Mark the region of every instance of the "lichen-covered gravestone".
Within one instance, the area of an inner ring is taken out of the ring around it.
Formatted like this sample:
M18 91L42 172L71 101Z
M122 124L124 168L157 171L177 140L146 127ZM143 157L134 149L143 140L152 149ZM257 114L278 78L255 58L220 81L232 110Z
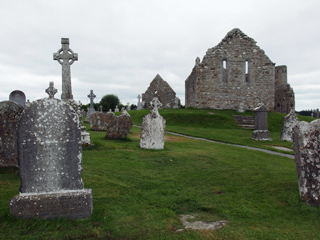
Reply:
M252 134L252 138L255 140L271 140L270 136L270 132L268 130L268 110L262 103L260 106L254 109L255 115L255 129Z
M116 116L111 123L105 136L106 138L117 139L124 139L130 131L133 125L130 115L128 114L126 110L124 110L122 114L120 116Z
M165 130L166 120L159 114L158 109L162 105L158 99L159 98L154 98L150 104L153 108L153 109L150 113L143 117L141 130L140 141L140 146L141 148L150 149L163 149L164 147Z
M23 111L23 107L17 103L12 101L2 101L0 104L0 167L18 167L18 150L17 146L18 132L18 127L20 118Z
M283 118L283 122L281 134L280 139L282 141L288 141L292 142L292 130L295 125L299 122L299 119L297 117L294 109L292 109L288 115Z
M315 120L310 123L303 121L298 123L294 126L292 130L293 134L293 143L295 154L296 170L297 168L299 190L301 199L306 201L307 205L312 206L320 206L320 120Z
M109 128L111 124L115 117L116 117L114 113L110 112L109 112L106 114L105 114L101 112L94 112L90 117L90 125L91 129L98 130L107 130L108 126Z
M81 125L79 121L79 117L73 108L65 102L54 98L51 95L49 99L45 98L32 102L31 106L26 108L21 116L21 120L19 126L19 138L18 142L19 156L19 173L21 181L19 195L15 196L10 202L10 211L13 216L20 218L55 218L59 217L78 218L90 217L92 213L92 194L91 189L84 189L84 185L81 177L82 165Z

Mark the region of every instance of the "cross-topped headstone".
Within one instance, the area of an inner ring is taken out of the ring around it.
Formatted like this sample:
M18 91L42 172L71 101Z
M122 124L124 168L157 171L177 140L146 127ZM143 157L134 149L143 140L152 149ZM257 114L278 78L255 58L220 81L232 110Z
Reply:
M93 100L96 96L93 92L93 90L90 90L90 95L89 93L88 97L90 100L90 108L93 108Z
M137 110L141 110L142 109L140 100L141 98L140 94L137 96L138 100Z
M101 113L103 109L103 106L101 105L99 107Z
M61 98L62 100L73 99L72 91L71 86L71 78L70 67L74 62L78 60L78 54L73 52L69 47L69 38L62 38L61 40L62 48L57 51L58 52L53 54L53 59L58 61L62 66L62 91Z
M150 103L151 107L153 107L153 109L157 109L161 107L162 105L162 104L157 97L154 97L152 101Z
M54 88L54 82L50 82L49 85L49 86L45 91L49 96L50 100L52 98L54 98L54 96L57 92L57 89Z

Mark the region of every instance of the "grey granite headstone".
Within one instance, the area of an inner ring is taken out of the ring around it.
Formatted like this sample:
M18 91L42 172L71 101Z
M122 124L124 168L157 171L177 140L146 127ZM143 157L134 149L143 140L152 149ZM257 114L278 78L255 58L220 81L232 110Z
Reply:
M271 140L270 136L270 132L268 130L268 110L262 103L260 106L254 109L255 115L255 129L252 134L252 138L255 140Z
M126 110L124 110L122 114L119 116L114 117L113 121L111 123L105 136L106 138L117 139L124 139L130 131L133 125L130 115L128 114Z
M295 125L299 122L299 119L297 117L294 109L292 109L288 115L283 118L283 122L281 134L280 139L282 141L288 141L292 142L292 130Z
M141 110L142 108L140 100L141 98L140 94L137 96L138 100L137 110Z
M115 111L115 112L119 112L119 110L118 106L116 106Z
M315 120L310 123L303 121L296 124L293 128L293 143L295 154L296 170L297 168L299 190L301 199L306 201L307 205L314 206L320 206L320 120Z
M61 38L61 42L62 46L57 52L53 54L53 59L58 61L59 63L62 67L62 91L61 98L62 100L73 99L71 84L71 72L70 67L74 62L78 60L78 54L73 52L69 47L69 38Z
M82 159L81 126L78 115L72 107L64 101L52 98L46 98L32 102L31 106L26 108L22 114L19 126L19 138L18 142L19 162L19 173L21 181L20 193L10 201L10 211L13 216L20 218L55 218L59 217L78 218L89 217L92 213L92 196L91 189L84 189L84 185L81 177L82 167Z
M18 149L17 145L18 135L18 128L21 115L23 111L23 107L19 104L15 102L11 101L2 101L0 104L0 167L18 167Z
M16 91L12 91L9 96L9 100L13 101L17 103L23 107L24 108L26 104L26 98L25 94L22 91L18 90L14 90Z
M150 104L153 106L153 110L150 113L143 117L141 129L140 140L140 146L141 148L150 149L164 149L165 132L166 120L159 114L158 109L162 105L159 100L155 97Z
M181 106L180 100L177 96L174 101L173 108L176 109L180 108Z

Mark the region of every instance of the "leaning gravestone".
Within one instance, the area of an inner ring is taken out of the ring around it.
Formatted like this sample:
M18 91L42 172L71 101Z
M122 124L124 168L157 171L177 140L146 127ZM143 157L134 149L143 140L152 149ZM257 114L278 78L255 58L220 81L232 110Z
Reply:
M84 189L84 185L81 177L82 167L82 156L81 133L79 117L75 111L70 105L63 101L56 99L51 95L49 99L45 98L32 102L31 106L26 108L22 114L18 132L19 132L18 148L19 156L19 173L21 181L19 195L15 196L10 202L10 211L13 216L20 218L35 218L37 217L46 219L66 217L71 218L82 218L91 216L92 212L92 194L91 189Z
M23 111L23 107L17 103L12 101L2 101L0 104L0 167L18 167L18 147L17 149L18 131L19 121Z
M153 110L150 113L143 117L141 130L140 141L140 146L141 148L150 149L163 149L164 147L165 130L166 120L159 114L158 109L162 105L159 100L155 97L150 104L153 106Z
M295 125L299 122L299 119L297 117L294 109L292 109L288 115L283 118L283 122L281 134L280 139L282 141L288 141L292 142L292 130Z
M320 120L315 120L310 123L303 121L298 123L294 126L292 130L293 134L293 143L295 154L296 170L297 168L299 190L301 199L306 201L307 205L312 206L320 206Z
M111 124L115 117L116 117L114 113L110 112L109 112L106 114L100 112L96 112L92 114L90 118L90 125L91 129L98 130L107 130L108 126L109 128Z
M21 91L20 90L16 90L12 92L11 92L9 96L9 100L13 101L17 103L23 107L24 108L26 104L26 98L25 94Z
M252 138L255 140L271 140L270 136L270 132L268 130L268 110L262 103L260 106L254 109L255 115L255 129L252 134Z
M116 116L111 123L105 136L106 138L117 139L124 139L130 131L133 125L130 115L128 114L126 110L124 110L122 114L120 116Z

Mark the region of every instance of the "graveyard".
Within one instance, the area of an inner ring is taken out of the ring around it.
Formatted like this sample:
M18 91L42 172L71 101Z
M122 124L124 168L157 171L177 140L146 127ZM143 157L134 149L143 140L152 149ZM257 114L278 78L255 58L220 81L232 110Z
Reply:
M85 189L92 189L93 211L91 217L80 219L57 218L52 220L16 218L9 213L9 200L19 193L20 179L16 167L0 168L0 236L4 239L176 239L317 239L320 233L319 222L320 208L307 206L299 197L298 180L292 142L280 141L282 121L285 114L274 112L268 112L268 125L271 141L256 141L252 139L252 129L245 129L238 126L232 115L255 115L250 111L240 113L230 110L189 109L159 109L159 113L166 121L166 131L223 142L261 148L287 154L290 158L224 144L208 142L166 133L164 150L144 149L139 147L142 118L151 110L128 111L132 120L133 126L125 139L110 139L105 137L106 131L92 130L89 123L84 123L90 135L92 145L83 147L82 154L83 167L82 176ZM195 230L186 228L181 220L181 216L186 214L194 216L189 222L201 221L207 222L225 221L225 226L215 230ZM298 116L300 120L310 122L313 118ZM117 112L115 116L120 116L121 112ZM286 149L278 150L275 146Z

